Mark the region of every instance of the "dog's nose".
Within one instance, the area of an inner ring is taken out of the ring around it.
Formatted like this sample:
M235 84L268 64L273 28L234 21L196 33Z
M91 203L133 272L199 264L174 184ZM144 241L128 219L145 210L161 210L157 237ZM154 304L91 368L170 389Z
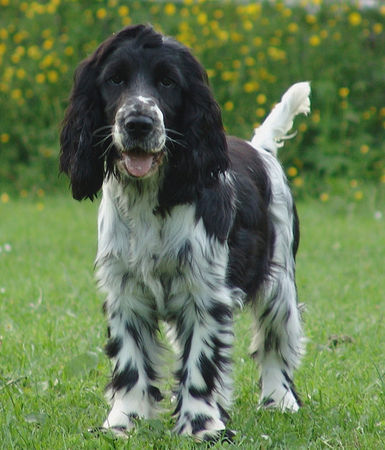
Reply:
M132 137L137 138L145 137L153 128L154 122L151 117L142 115L136 116L129 116L126 120L124 125L126 130Z

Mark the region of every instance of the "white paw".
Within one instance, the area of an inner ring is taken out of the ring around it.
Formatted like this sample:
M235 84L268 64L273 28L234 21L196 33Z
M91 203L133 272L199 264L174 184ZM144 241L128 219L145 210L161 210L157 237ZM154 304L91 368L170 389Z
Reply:
M192 436L197 442L208 441L214 441L225 440L230 441L235 434L233 431L226 429L225 425L222 420L213 418L203 414L198 414L194 416L188 413L184 413L179 419L175 429L178 434Z
M300 407L299 401L294 392L290 388L288 389L282 386L270 392L262 391L261 400L258 408L277 409L283 412L297 412Z

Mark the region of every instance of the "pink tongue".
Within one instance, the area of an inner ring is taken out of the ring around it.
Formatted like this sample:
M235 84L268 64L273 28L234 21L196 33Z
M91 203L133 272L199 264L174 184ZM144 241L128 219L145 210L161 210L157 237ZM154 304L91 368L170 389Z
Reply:
M144 153L136 154L132 153L132 154L123 153L123 161L126 169L129 174L138 177L142 177L146 175L150 170L152 166L153 160L153 155Z

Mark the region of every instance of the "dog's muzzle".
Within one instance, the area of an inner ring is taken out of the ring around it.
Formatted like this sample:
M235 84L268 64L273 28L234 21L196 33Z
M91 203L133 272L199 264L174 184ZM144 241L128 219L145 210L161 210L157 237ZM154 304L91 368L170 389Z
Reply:
M154 100L144 97L136 97L119 108L115 118L115 123L113 129L113 141L116 147L119 151L120 158L117 162L117 166L120 172L126 175L136 178L145 178L150 176L155 173L163 160L165 147L166 136L162 112L156 104Z

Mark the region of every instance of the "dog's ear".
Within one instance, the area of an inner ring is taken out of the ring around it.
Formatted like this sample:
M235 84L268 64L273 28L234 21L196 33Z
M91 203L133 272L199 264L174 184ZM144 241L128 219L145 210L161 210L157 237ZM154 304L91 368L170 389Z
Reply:
M226 138L223 126L220 107L215 100L208 82L208 78L206 72L202 66L190 53L188 56L188 90L186 98L183 119L184 138L187 143L188 147L192 152L193 164L200 174L201 181L204 185L208 185L227 169L229 162Z
M102 185L104 172L104 161L100 150L95 144L94 132L103 125L103 112L100 96L96 84L96 80L98 75L95 54L81 62L75 72L74 82L68 107L65 114L60 139L61 148L60 159L60 170L70 176L73 197L78 200L86 198L93 199Z
M104 174L105 156L105 145L108 144L107 140L102 140L104 145L99 144L102 138L95 133L105 124L103 101L98 88L97 81L102 63L105 58L113 49L118 40L117 36L113 35L101 44L92 55L81 62L75 72L73 86L62 127L60 138L61 149L60 158L60 170L70 176L73 198L80 200L88 197L92 200L102 186Z

